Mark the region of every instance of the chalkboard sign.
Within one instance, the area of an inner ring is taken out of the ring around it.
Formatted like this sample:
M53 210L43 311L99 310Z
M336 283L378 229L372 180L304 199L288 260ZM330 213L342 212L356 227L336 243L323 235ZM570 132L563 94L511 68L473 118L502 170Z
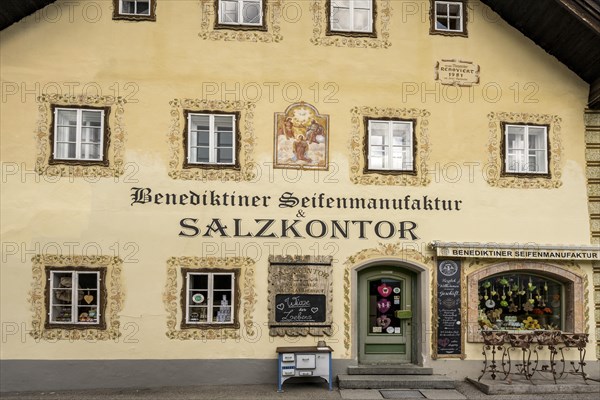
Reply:
M462 356L462 333L461 310L461 274L460 261L456 260L438 260L437 277L437 316L438 320L437 335L437 354L440 356Z
M275 297L275 321L279 323L285 323L296 324L321 322L325 322L326 318L326 295L298 294L277 294Z

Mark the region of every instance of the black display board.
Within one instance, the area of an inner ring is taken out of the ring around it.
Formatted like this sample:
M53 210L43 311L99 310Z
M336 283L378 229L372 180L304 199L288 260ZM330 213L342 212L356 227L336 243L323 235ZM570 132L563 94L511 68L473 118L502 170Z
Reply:
M461 274L460 261L456 260L439 260L437 270L437 316L438 320L437 335L437 346L436 350L438 355L459 356L463 355L462 342L461 301Z
M279 323L299 324L306 323L325 322L326 318L326 295L304 294L277 294L275 297L275 321Z

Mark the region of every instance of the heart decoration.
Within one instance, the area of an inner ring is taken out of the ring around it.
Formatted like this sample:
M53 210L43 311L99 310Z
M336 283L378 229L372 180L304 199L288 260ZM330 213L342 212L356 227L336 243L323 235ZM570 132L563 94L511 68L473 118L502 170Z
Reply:
M311 310L312 313L314 314L318 312L318 308L316 307L312 307Z
M391 323L391 319L385 315L382 315L376 319L377 325L383 328L383 329L387 328L390 324Z
M387 285L385 282L377 287L377 289L380 295L384 297L388 297L392 292L392 287Z
M92 295L85 295L83 298L86 303L88 304L92 303L93 299L94 301L94 296Z
M440 347L446 347L449 343L449 339L447 338L441 338L443 339L439 339L438 343L442 346Z
M377 302L377 306L380 313L384 313L388 311L389 310L391 306L391 302L390 301L386 299L382 299Z
M285 307L283 303L278 303L280 304L277 304L276 308L281 311L283 311L284 307Z

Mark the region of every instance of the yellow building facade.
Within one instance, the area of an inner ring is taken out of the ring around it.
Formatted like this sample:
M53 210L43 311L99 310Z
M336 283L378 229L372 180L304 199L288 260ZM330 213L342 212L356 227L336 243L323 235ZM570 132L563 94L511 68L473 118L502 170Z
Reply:
M265 1L221 9L220 1L54 2L1 32L2 118L2 336L3 390L22 390L32 380L41 389L275 381L277 346L314 346L323 339L333 350L334 373L360 363L411 363L455 378L476 377L482 365L480 328L550 329L589 334L587 361L597 369L598 334L594 267L600 255L591 235L587 179L598 171L586 167L586 109L590 85L480 2L365 1L366 6L331 5L330 1ZM535 317L539 325L525 326L526 316ZM589 112L587 127L599 116ZM461 15L449 8L459 3Z

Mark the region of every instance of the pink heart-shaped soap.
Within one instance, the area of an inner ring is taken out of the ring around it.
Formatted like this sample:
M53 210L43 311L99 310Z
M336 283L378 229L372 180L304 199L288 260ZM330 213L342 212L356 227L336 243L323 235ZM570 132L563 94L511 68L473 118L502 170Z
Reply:
M385 329L390 325L391 321L391 319L385 315L382 315L376 319L377 325Z
M378 309L380 313L385 313L389 310L391 306L391 302L390 301L386 299L383 299L379 301L378 300L377 305Z
M385 283L382 284L377 287L377 289L378 291L381 296L385 297L389 296L392 292L392 287L389 286Z

